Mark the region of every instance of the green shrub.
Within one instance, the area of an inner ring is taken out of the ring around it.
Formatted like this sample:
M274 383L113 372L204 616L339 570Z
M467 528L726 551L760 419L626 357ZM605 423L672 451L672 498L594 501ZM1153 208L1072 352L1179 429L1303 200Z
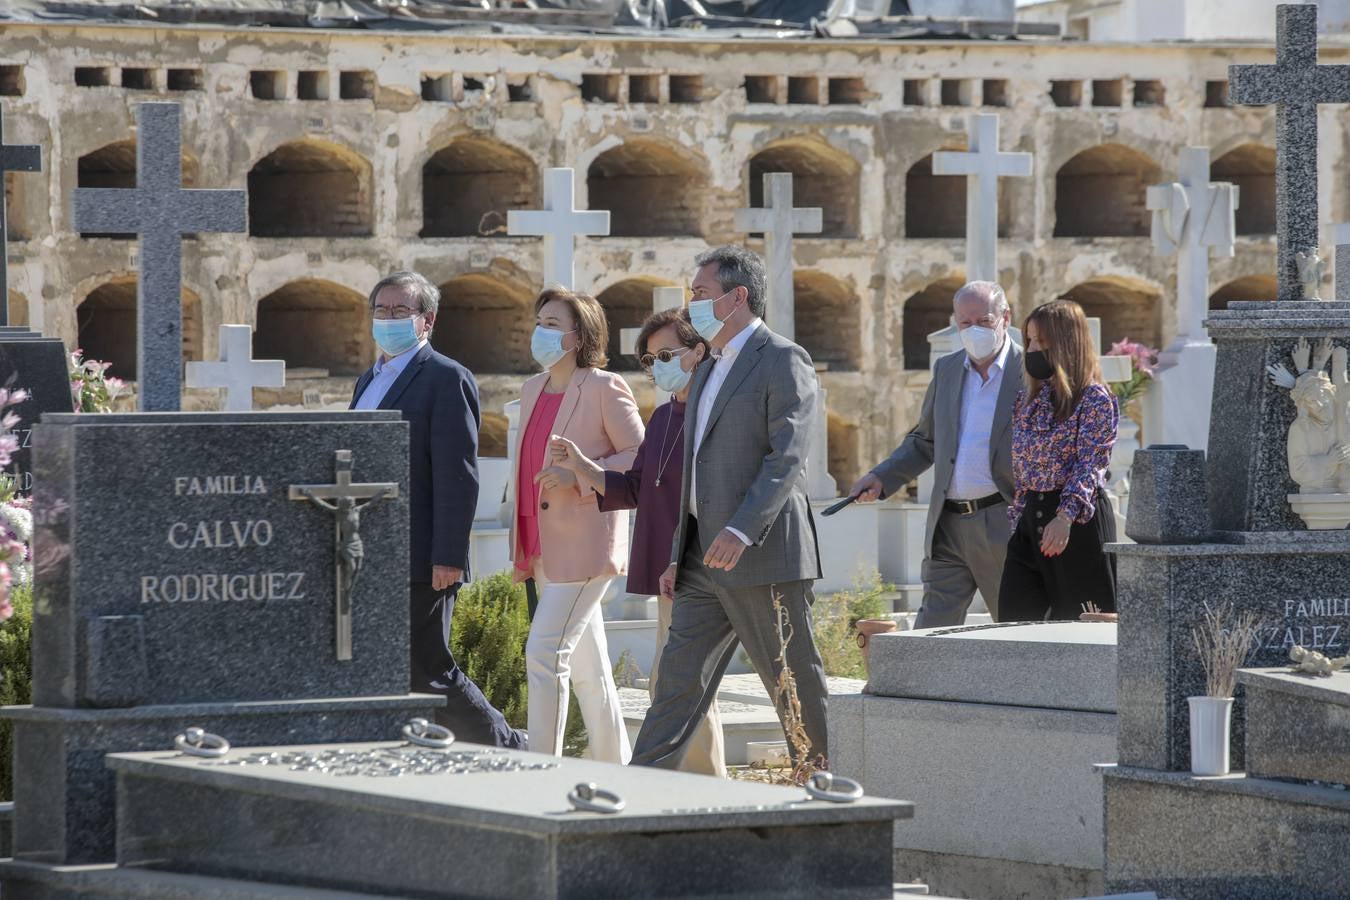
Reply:
M883 582L879 573L874 571L867 575L860 574L855 577L853 590L841 592L818 599L813 610L814 628L813 633L826 675L859 679L866 679L866 670L861 651L856 642L855 627L859 620L885 618L890 612L884 594L894 590L893 586Z
M10 619L0 624L0 706L31 703L31 644L32 600L30 587L15 585L12 590L10 599L14 607L14 614ZM7 720L0 720L0 800L10 800L13 796L13 776L12 765L13 755L12 724Z

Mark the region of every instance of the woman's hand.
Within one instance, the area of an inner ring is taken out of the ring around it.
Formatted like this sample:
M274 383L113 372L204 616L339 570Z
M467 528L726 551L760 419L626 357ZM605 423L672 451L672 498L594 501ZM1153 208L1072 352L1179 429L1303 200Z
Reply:
M570 471L575 472L584 456L573 441L558 435L553 435L550 440L549 445L550 458L552 465L564 468Z
M535 478L535 484L546 490L575 487L577 483L576 475L571 471L560 466L554 465L541 470Z
M1054 519L1044 528L1040 545L1040 550L1045 557L1054 557L1059 555L1066 549L1070 535L1070 521L1067 516L1061 513L1056 515Z

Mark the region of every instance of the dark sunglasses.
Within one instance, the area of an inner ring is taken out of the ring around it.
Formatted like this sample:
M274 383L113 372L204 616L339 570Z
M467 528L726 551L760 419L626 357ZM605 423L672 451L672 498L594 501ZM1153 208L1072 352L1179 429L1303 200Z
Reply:
M644 354L639 361L644 369L650 369L656 361L667 363L688 351L691 348L682 348L678 350L663 349L654 354Z

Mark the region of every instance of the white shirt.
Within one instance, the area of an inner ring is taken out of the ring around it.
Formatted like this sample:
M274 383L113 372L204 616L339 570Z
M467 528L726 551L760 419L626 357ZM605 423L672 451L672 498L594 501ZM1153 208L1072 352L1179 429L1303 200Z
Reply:
M690 471L689 513L697 518L696 464L698 453L705 436L709 417L718 395L724 385L737 356L743 349L761 322L760 318L755 318L730 340L718 357L702 388L696 415L694 435L693 458ZM752 543L744 534L733 528L726 528L749 547Z
M1002 348L989 368L987 380L982 380L967 353L964 360L965 373L960 407L958 441L955 463L947 497L957 500L977 500L1000 492L992 477L990 445L991 432L1011 341L1005 336Z
M356 402L354 409L361 410L372 410L377 409L389 390L427 340L423 339L414 347L395 357L385 360L378 360L375 364L373 377Z

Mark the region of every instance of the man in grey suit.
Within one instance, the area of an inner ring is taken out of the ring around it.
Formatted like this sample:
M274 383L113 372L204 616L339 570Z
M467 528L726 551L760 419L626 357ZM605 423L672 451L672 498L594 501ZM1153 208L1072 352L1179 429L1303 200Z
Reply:
M919 420L892 455L860 479L849 493L865 503L890 495L934 465L935 482L926 524L925 557L922 566L924 593L915 628L961 625L977 588L996 619L1000 587L1010 532L1007 511L1014 494L1011 464L1011 421L1015 399L1023 378L1022 351L1010 334L1011 311L1003 289L995 282L966 283L954 296L954 318L965 349L939 359L923 401Z
M725 246L699 256L692 286L691 322L713 346L716 357L701 364L693 375L685 421L682 508L686 512L673 540L671 564L662 578L662 592L674 598L669 638L660 660L661 679L634 748L632 763L675 769L704 712L712 702L739 640L772 696L782 667L772 600L779 597L792 633L785 658L795 677L810 759L822 766L828 759L825 677L811 628L812 582L821 576L814 522L807 499L805 464L817 399L817 380L809 355L799 346L771 331L763 322L767 274L762 259L745 249Z

